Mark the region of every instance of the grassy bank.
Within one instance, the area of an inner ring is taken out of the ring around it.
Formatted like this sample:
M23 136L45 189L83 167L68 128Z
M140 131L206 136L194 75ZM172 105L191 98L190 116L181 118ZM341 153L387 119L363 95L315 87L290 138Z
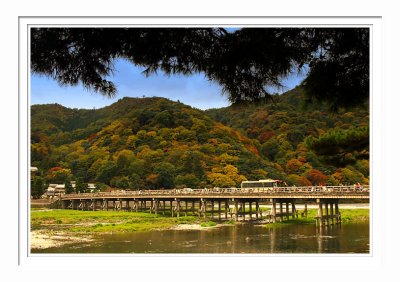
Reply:
M113 232L122 232L145 231L167 229L172 228L180 224L198 224L202 227L209 227L216 226L215 222L208 219L201 219L196 216L179 217L179 218L154 214L117 211L88 211L66 210L60 210L38 209L31 209L31 226L32 230L62 231L70 233L91 234ZM342 216L342 223L347 223L365 221L369 220L369 209L345 209L341 210ZM266 226L284 226L290 224L315 224L316 209L309 209L307 218L300 217L297 219L270 224ZM234 221L231 220L226 223L234 224Z
M93 233L116 232L147 231L151 230L166 229L170 228L179 224L186 224L195 223L199 221L198 217L190 216L177 218L145 213L120 212L114 211L88 211L66 210L43 210L33 209L31 212L31 226L32 230L44 229L78 233Z
M368 221L369 219L369 209L342 209L344 210L340 210L342 218L342 222L343 224ZM315 224L315 217L317 214L317 210L315 209L309 209L308 212L307 218L305 217L300 217L296 219L291 219L288 221L274 223L266 224L266 226L271 227L275 227L298 224Z

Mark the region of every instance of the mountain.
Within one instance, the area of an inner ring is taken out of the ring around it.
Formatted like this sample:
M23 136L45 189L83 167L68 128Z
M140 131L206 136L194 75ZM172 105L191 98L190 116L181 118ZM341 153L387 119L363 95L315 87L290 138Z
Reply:
M119 188L148 189L182 187L223 187L240 186L240 182L246 179L251 180L266 178L283 179L291 185L308 185L320 182L368 182L369 172L369 160L357 160L343 167L325 163L323 159L306 146L305 140L313 136L317 138L334 129L344 130L368 125L369 121L368 110L363 110L332 115L325 111L312 108L304 110L301 106L303 99L299 88L276 97L274 103L263 104L233 105L226 108L203 111L163 98L124 98L109 106L94 110L70 109L57 104L31 106L31 163L40 169L42 176L49 182L62 182L68 179L79 179L86 182L94 182Z
M207 110L206 112L211 118L239 131L244 135L253 140L261 155L265 159L275 163L285 175L288 183L299 185L308 183L304 180L300 180L299 176L303 176L315 184L320 182L335 185L347 183L352 184L358 182L369 183L369 104L361 105L350 111L341 110L332 113L327 105L307 103L303 90L299 86L281 95L276 95L272 101L254 104L239 104L224 108ZM321 154L321 147L326 148L325 153ZM355 146L353 142L358 142L361 146ZM318 175L318 180L314 177Z
M124 98L109 106L96 110L83 110L69 109L56 104L50 105L33 105L31 111L32 146L31 151L32 165L40 168L49 181L62 181L67 177L82 178L86 181L94 181L122 188L171 188L178 185L194 187L199 186L236 186L247 178L252 179L265 178L268 170L280 176L280 172L275 168L273 163L263 160L253 141L234 129L215 121L203 112L178 102L174 102L163 98Z

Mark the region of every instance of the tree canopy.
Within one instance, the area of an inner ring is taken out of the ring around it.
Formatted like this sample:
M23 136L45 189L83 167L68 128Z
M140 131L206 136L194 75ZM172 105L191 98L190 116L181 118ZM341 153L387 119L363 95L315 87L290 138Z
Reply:
M306 65L309 69L308 75L302 83L309 101L327 102L333 110L339 107L351 107L369 99L369 28L243 28L230 33L225 28L31 28L31 72L53 78L62 85L75 85L81 82L84 87L110 97L114 96L118 90L109 77L114 71L113 61L118 58L127 60L137 66L145 67L144 74L149 75L161 70L168 75L175 74L191 75L197 73L203 73L209 80L220 84L231 102L256 101L272 98L271 93L267 92L268 86L282 87L282 79L294 71L299 71Z
M369 129L369 113L366 108L350 112L340 110L339 115L329 115L326 107L310 108L300 111L304 94L299 87L274 98L276 103L264 103L253 105L232 106L204 111L163 98L124 98L109 106L97 110L69 109L56 104L44 105L32 105L31 128L31 165L39 168L48 183L63 183L76 180L76 191L83 191L88 188L86 183L96 183L102 191L108 186L123 189L154 189L220 187L238 187L242 181L270 178L285 180L289 185L354 184L353 180L367 185L369 181ZM159 114L170 116L166 124Z

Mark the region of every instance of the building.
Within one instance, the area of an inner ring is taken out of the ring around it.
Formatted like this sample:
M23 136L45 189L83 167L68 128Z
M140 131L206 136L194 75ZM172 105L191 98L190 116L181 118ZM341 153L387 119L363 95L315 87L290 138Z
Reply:
M49 185L47 189L45 194L49 197L52 196L56 196L65 194L65 184L49 184Z
M65 194L65 184L49 184L49 185L45 193L46 197L63 195ZM88 189L90 193L94 192L96 190L96 186L95 183L88 183ZM75 191L76 187L76 181L71 181L71 185L74 191Z

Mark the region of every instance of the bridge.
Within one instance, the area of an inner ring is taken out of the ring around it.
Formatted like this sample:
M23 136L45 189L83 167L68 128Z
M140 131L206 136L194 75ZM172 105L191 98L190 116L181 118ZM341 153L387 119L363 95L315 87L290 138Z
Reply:
M304 209L301 216L307 216L307 203L316 203L318 208L316 223L319 226L341 223L341 215L339 209L339 201L345 199L361 199L368 200L370 196L370 186L357 187L351 186L306 186L304 187L279 187L245 188L182 189L162 190L147 190L127 191L123 190L110 192L67 194L60 196L61 208L79 210L122 210L136 212L140 211L144 212L168 214L178 217L189 213L201 217L222 220L222 216L227 220L246 220L246 215L249 220L265 219L269 222L282 221L286 219L299 217L296 208L296 203L304 202ZM261 205L272 206L268 213L262 210Z

